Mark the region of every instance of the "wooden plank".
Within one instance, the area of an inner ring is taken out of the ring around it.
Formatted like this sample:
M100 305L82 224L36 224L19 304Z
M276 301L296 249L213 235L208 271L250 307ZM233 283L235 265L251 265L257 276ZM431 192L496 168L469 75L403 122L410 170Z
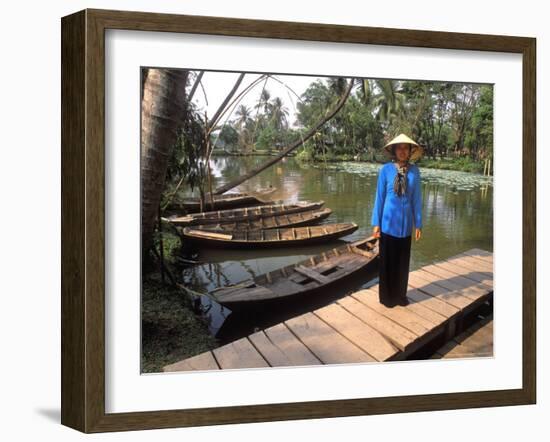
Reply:
M436 281L432 282L426 282L429 280L421 278L419 272L414 275L409 275L409 285L430 295L436 297L440 300L449 304L461 310L467 307L471 304L471 300L465 296L461 295L459 291L462 287L455 285L451 285L452 289L438 285L440 283ZM427 278L433 279L436 276L428 274Z
M439 266L431 264L424 267L423 266L423 270L434 274L442 279L442 281L451 281L456 284L463 287L470 287L478 282L463 275L457 275L454 271L450 271ZM491 288L490 286L486 286L487 290Z
M460 312L459 308L441 300L431 295L417 289L414 289L410 284L407 296L410 302L414 305L418 304L448 319Z
M321 274L316 271L302 265L299 265L294 267L295 271L316 281L322 284L325 284L331 281L331 278L329 278Z
M320 360L292 333L283 322L276 325L265 329L264 332L269 340L284 353L294 366L305 365L318 365L322 364Z
M470 257L476 260L483 262L492 264L493 262L493 255L491 254L487 254L488 252L479 249L472 249L462 253L462 254ZM479 252L475 251L479 250Z
M361 348L378 361L388 360L393 358L398 354L398 349L394 346L376 330L350 313L339 305L334 303L320 309L314 311L314 313L345 337Z
M481 283L479 285L463 288L456 290L448 291L435 295L436 298L455 306L463 310L469 309L476 303L483 298L486 298L491 292L491 290L487 290Z
M477 256L482 257L486 259L492 259L493 257L493 253L479 248L473 248L463 252L472 256L479 257Z
M478 283L483 283L489 287L493 287L493 275L477 271L465 269L454 263L446 262L442 263L435 263L435 265L444 269L448 271L455 272L459 267L461 273L466 277ZM465 270L469 273L463 274L464 270Z
M269 364L271 366L290 366L294 365L293 363L283 351L271 341L263 331L260 331L248 336L250 341L258 351Z
M231 234L225 234L208 231L197 230L193 229L188 231L188 234L196 236L198 236L206 238L211 238L229 240L233 239L233 235Z
M409 286L407 292L407 297L410 303L407 307L410 310L421 316L436 326L440 325L459 311L456 307L454 307L431 296L421 292ZM377 284L369 288L378 295L379 284Z
M411 277L416 277L421 278L425 281L439 286L444 288L448 290L457 290L462 288L463 286L452 281L444 279L442 279L434 273L428 272L423 268L416 270L413 272L409 273L409 281Z
M353 253L361 255L366 257L370 259L372 259L374 255L374 253L363 250L358 247L354 246L351 246L351 250Z
M253 346L247 338L245 337L213 350L214 355L221 369L246 368L268 367L269 365Z
M315 315L311 313L307 313L290 319L285 322L288 327L308 348L313 353L325 364L365 362L371 362L376 360L373 357L352 343Z
M338 304L370 326L375 329L401 351L407 350L416 340L417 336L405 328L399 325L373 310L351 296L348 296L337 301Z
M415 313L402 306L396 306L392 308L389 308L380 303L378 297L378 293L369 289L364 289L350 295L370 308L392 320L403 327L409 330L419 337L424 335L431 331L434 328L432 323L419 316Z
M189 371L194 370L215 370L219 369L219 367L211 352L207 351L198 355L182 360L172 364L167 365L163 367L163 371L166 372Z
M485 273L493 276L493 265L485 262L481 262L470 257L465 255L459 255L446 261L454 265L460 266L471 271L477 271Z

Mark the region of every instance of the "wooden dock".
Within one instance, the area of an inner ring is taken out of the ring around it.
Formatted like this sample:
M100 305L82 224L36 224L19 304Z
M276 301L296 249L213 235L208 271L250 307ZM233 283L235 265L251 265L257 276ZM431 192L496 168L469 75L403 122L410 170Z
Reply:
M457 354L473 354L474 345L465 346L469 334L464 334L470 325L470 321L480 307L493 300L493 253L475 248L410 272L408 293L409 305L387 308L378 302L378 285L355 292L319 309L300 315L217 348L163 367L165 372L197 370L207 370L351 363L413 359L419 354L434 346L431 357L452 357ZM485 350L489 341L492 347L492 328L484 330Z

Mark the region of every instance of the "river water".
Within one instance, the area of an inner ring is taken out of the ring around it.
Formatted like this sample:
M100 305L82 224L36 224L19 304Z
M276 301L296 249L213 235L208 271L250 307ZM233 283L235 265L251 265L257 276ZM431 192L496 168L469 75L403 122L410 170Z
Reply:
M323 223L354 222L360 226L357 231L341 240L317 246L259 251L251 250L201 250L198 259L204 263L184 270L182 277L186 284L203 293L220 286L238 282L304 259L349 241L358 240L372 233L371 218L378 172L381 164L358 162L345 162L314 165L301 164L291 157L281 161L232 191L253 192L257 189L272 186L277 189L269 198L289 202L301 200L317 201L322 200L333 212ZM493 251L493 179L479 174L435 169L420 168L423 197L423 237L418 241L412 241L410 270L453 255L474 247ZM312 305L295 307L288 311L236 315L205 297L201 297L202 304L207 308L211 332L219 338L222 343L230 341L305 311L312 310ZM250 157L214 157L211 163L217 186L247 172L256 165L265 161L267 157L254 156ZM364 281L356 289L377 283L376 274ZM346 294L344 287L341 292L333 295L338 297Z

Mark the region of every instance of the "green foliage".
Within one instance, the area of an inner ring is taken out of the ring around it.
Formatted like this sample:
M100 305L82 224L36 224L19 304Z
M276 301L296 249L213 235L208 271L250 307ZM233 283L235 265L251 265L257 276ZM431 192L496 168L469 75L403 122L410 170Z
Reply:
M448 170L454 170L466 172L477 173L483 173L483 163L477 162L472 159L468 157L459 157L461 158L449 159L437 159L435 160L427 158L423 158L419 161L417 163L420 167L433 168Z
M219 136L217 139L216 147L221 146L226 150L235 150L238 146L239 139L239 135L237 131L233 126L229 125L224 125L219 132ZM216 141L216 137L213 137L212 141L213 143Z

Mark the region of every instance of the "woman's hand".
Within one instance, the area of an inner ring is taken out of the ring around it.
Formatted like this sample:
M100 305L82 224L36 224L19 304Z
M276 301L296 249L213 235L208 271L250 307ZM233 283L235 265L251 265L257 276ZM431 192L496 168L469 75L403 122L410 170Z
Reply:
M415 231L415 240L417 241L421 238L422 234L422 232L420 228L416 228Z
M374 226L373 231L373 236L376 238L380 238L381 234L380 233L380 227L378 226Z

